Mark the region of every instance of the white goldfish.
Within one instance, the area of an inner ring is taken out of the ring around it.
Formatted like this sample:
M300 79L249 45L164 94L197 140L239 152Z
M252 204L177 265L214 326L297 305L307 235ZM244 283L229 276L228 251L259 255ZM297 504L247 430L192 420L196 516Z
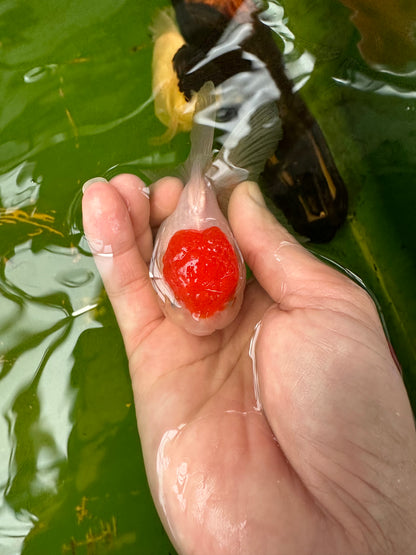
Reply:
M191 151L185 165L187 181L175 210L162 224L157 235L149 270L153 286L157 293L166 316L189 332L198 335L208 335L229 325L238 314L243 299L246 273L244 261L226 218L229 195L237 184L248 179L257 180L266 160L272 155L280 138L281 128L276 101L280 93L265 64L253 54L242 49L241 45L253 32L253 22L250 11L242 10L231 21L218 42L190 71L202 71L228 52L233 52L244 61L244 70L228 78L216 88L207 82L196 95L196 104L191 133ZM222 146L218 153L213 157L214 129L223 133L217 139Z
M256 179L276 147L281 131L276 102L278 91L265 66L257 59L254 70L238 74L229 79L214 91L212 84L205 85L198 95L198 101L191 134L191 151L185 166L189 178L184 188L175 211L162 223L157 235L149 271L153 285L159 297L166 316L189 332L198 335L207 335L230 324L238 314L243 300L246 273L243 258L225 216L229 197L233 188L243 180ZM223 145L213 160L213 140L215 127L225 131L220 140Z

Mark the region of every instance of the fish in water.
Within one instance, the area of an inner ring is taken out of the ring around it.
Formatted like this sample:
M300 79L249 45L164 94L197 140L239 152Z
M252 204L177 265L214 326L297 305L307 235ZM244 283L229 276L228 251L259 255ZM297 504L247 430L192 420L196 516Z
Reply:
M340 0L343 4L352 10L351 19L361 36L358 46L360 53L366 62L379 70L396 73L410 73L415 71L416 53L416 35L415 31L416 13L416 3L412 1L384 0L380 2L373 0Z
M269 76L269 92L265 95L251 95L249 86L242 92L242 75L237 79L231 79L216 90L209 82L199 92L191 136L191 150L184 167L189 178L184 188L175 210L162 224L157 233L149 271L153 286L157 293L166 317L189 332L198 335L208 335L229 325L237 316L243 300L246 272L243 258L225 215L230 191L242 180L255 178L274 149L281 133L275 98L278 91ZM213 140L215 128L223 131L221 138L223 145L218 153L213 157ZM268 73L262 63L252 71L262 73L266 82ZM220 120L223 113L228 113L227 122ZM247 81L253 77L249 71L245 77Z
M348 207L348 192L333 159L322 131L298 92L294 92L293 84L286 74L282 55L268 26L259 20L257 7L249 0L207 0L200 2L189 0L172 0L176 18L184 43L173 56L173 66L178 79L178 87L187 101L194 102L196 92L208 81L212 81L216 87L233 76L248 70L250 66L249 56L253 55L265 63L280 92L277 102L282 123L282 139L277 146L273 155L267 162L262 175L262 185L268 195L283 212L294 230L316 242L329 241L346 218ZM238 48L234 48L234 43L224 40L231 21L238 21L244 26L244 14L248 14L251 19L251 32L245 35Z
M191 130L196 101L196 97L187 100L178 88L178 77L173 67L172 60L175 54L185 43L184 39L179 31L174 19L173 10L168 9L159 11L150 29L154 43L152 66L152 87L154 100L155 116L168 128L163 135L152 139L153 144L162 144L171 140L177 132L187 132Z

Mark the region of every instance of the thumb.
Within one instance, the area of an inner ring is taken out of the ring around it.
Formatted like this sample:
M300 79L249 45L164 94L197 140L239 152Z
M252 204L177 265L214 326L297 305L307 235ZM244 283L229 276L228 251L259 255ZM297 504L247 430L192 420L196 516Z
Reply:
M318 308L324 306L335 310L350 311L354 308L360 313L364 310L365 316L375 325L381 328L376 308L364 289L345 275L319 260L300 244L276 219L268 209L257 184L247 181L238 185L231 196L228 211L229 221L244 258L262 287L283 311L301 308Z
M416 460L416 443L413 416L404 385L392 359L380 320L373 302L363 289L345 276L313 257L279 224L267 208L256 183L246 182L238 186L231 197L229 207L229 220L238 243L247 262L261 285L277 303L264 315L255 344L255 355L258 389L264 412L282 451L305 487L311 492L320 507L347 529L352 513L365 524L378 521L378 530L387 528L395 519L389 507L401 507L403 514L414 515L416 510L414 490L408 487L413 482Z
M276 303L280 303L289 298L291 292L309 289L315 281L322 279L322 274L333 273L338 277L342 276L321 262L305 249L296 240L276 219L268 209L264 201L261 191L256 183L248 181L238 185L231 196L228 211L229 220L235 236L245 260L262 286ZM325 275L326 281L329 276Z

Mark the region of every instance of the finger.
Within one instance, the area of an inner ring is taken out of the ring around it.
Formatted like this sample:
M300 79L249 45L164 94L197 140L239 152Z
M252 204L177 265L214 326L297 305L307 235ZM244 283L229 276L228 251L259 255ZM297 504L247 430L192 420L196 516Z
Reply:
M334 309L343 308L351 302L359 306L364 303L366 309L373 313L374 322L378 321L378 315L370 298L361 287L339 272L320 261L298 243L292 235L278 222L267 208L257 184L251 182L244 182L237 187L231 196L228 215L230 223L244 257L260 284L283 309L311 306L318 307L331 305Z
M141 179L134 175L130 174L121 174L111 179L110 184L117 189L124 201L130 216L136 240L136 243L143 258L147 263L150 262L153 247L152 234L149 225L149 215L150 209L149 202L150 190Z
M254 182L245 182L238 186L231 197L229 207L229 219L239 245L246 261L261 284L276 302L281 302L290 289L299 289L299 282L305 283L305 274L315 273L322 270L320 263L294 239L284 227L280 225L267 208L259 188Z
M172 177L164 177L157 181L151 186L150 207L150 221L151 227L158 227L164 219L172 213L176 206L180 195L183 189L183 184L178 178Z
M126 202L116 187L106 183L98 182L91 185L85 190L83 198L83 213L84 231L114 310L125 342L127 354L130 355L144 337L163 318L148 273L148 268L136 244L136 234ZM143 219L148 222L148 211L143 207ZM136 219L140 219L140 214L136 214Z

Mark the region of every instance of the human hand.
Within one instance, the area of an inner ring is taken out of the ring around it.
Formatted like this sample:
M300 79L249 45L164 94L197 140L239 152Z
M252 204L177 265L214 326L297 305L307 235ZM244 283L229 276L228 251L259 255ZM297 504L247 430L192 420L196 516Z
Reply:
M182 186L178 180L168 177L153 186L150 201L143 183L135 176L121 175L106 183L94 183L85 190L83 201L84 228L123 335L130 366L138 424L149 483L158 512L178 552L184 555L257 555L416 554L416 434L407 394L390 352L374 303L366 292L348 278L314 258L279 225L262 202L258 187L251 182L238 185L229 204L229 221L244 256L256 279L247 284L242 310L230 326L205 338L190 335L164 318L147 272L152 250L152 231L174 208ZM249 354L256 323L260 322L253 345L256 373ZM254 374L258 380L258 399L255 394Z

